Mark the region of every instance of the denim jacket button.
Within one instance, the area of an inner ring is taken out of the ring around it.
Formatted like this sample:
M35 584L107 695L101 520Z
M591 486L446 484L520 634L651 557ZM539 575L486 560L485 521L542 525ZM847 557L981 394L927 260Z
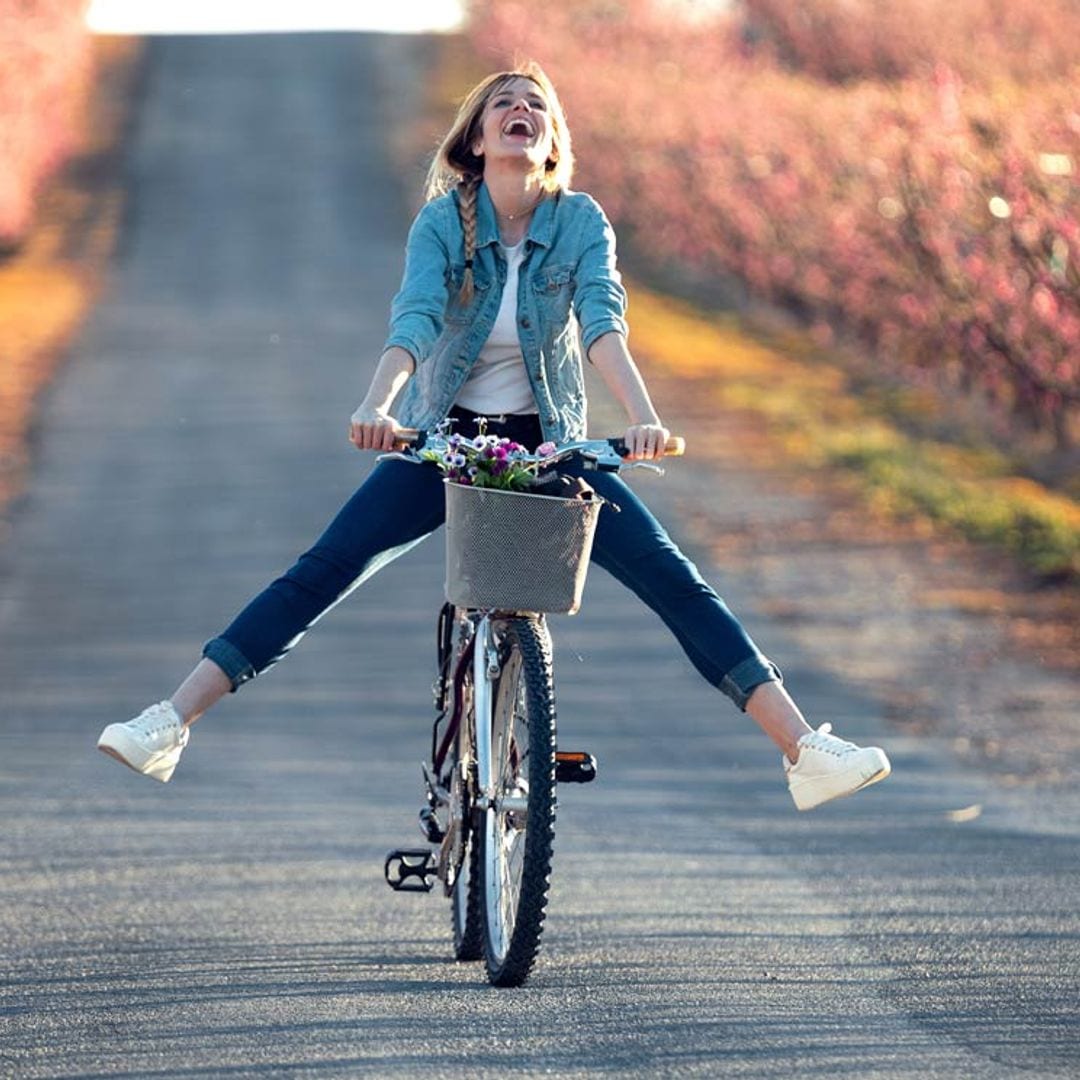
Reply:
M520 325L524 328L529 328L531 325L530 319L526 316L521 318Z

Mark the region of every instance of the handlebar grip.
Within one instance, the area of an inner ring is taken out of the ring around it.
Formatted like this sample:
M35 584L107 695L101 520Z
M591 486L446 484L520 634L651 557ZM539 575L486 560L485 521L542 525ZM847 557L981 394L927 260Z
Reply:
M419 429L407 428L401 428L395 433L394 442L394 446L395 450L408 448L412 446L419 440L422 433Z
M674 436L670 436L665 445L665 454L672 456L684 456L686 448L686 443L684 437Z

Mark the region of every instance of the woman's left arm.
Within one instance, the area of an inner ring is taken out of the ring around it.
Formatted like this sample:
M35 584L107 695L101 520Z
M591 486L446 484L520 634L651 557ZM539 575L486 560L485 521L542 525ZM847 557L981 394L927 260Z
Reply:
M589 197L578 195L584 202L584 222L578 226L585 241L576 269L574 309L578 319L582 344L587 357L600 372L606 384L625 410L630 423L624 439L632 458L650 460L662 457L669 433L662 424L652 403L643 379L627 347L626 296L617 267L615 233L599 205Z
M630 353L624 335L617 331L611 331L597 338L589 347L588 357L601 375L609 389L625 410L630 423L624 438L632 460L657 460L663 456L664 448L670 433L663 425L650 398L645 382Z

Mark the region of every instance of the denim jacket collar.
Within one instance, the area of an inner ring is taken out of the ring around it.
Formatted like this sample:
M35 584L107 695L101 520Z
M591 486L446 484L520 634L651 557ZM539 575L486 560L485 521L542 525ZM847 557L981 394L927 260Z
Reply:
M560 192L543 198L534 212L526 238L535 245L549 247L552 242L555 225L555 209ZM481 182L477 199L477 249L500 241L495 209L486 184Z

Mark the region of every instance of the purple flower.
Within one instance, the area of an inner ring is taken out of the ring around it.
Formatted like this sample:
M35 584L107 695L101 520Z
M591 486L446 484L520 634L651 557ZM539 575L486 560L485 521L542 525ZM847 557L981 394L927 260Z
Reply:
M503 446L496 446L492 452L492 456L500 462L505 462L508 456L508 450Z
M536 454L541 457L545 457L553 455L557 449L557 445L551 441L546 441L537 447Z

